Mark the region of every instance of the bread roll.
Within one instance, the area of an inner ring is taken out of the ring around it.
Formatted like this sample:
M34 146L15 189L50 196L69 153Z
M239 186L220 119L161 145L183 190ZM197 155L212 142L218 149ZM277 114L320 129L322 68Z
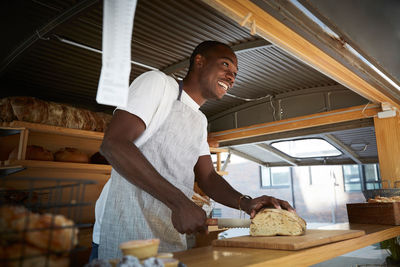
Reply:
M306 227L306 222L300 217L296 213L290 212L286 210L280 209L263 209L253 218L250 227L250 236L264 236L287 235L301 235L305 233Z
M30 146L27 146L25 159L28 160L32 160L49 161L53 161L54 159L52 152L40 146L32 145L28 145ZM9 160L16 159L17 159L18 155L18 147L17 147L13 149L9 155Z
M89 159L88 155L82 152L75 148L66 147L61 149L54 154L55 161L66 162L85 163L89 163Z
M55 252L62 252L69 251L77 245L78 241L78 230L75 226L74 222L66 218L62 215L44 214L33 213L21 206L16 206L4 205L0 207L0 233L5 232L10 232L10 230L14 230L14 236L2 236L2 239L6 239L11 241L15 240L24 241L36 247L44 250L48 249ZM25 235L22 233L26 231Z

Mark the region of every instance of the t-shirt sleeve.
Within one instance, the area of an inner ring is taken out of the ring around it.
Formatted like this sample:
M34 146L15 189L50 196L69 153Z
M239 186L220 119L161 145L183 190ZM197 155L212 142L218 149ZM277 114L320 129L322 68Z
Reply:
M210 151L208 142L207 141L208 136L207 127L207 120L205 116L204 115L203 120L204 128L203 126L204 131L203 138L202 142L200 146L200 150L199 157L202 156L206 155L210 155Z
M117 107L116 109L124 110L141 118L145 124L147 128L151 121L159 105L164 94L165 87L166 81L166 76L162 73L158 71L150 71L141 75L134 80L130 86L129 91L128 99L128 103L126 107Z

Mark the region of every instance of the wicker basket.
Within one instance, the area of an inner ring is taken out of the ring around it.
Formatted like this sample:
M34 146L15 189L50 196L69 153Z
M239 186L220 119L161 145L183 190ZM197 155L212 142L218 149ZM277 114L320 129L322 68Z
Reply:
M400 183L398 180L394 182L394 188L391 188L390 181L384 180L383 179L382 183L387 182L388 184L388 188L386 189L378 189L366 190L362 191L363 194L367 202L368 200L369 199L377 197L375 196L387 197L400 196L400 188L395 188L398 186L396 185Z
M86 185L97 183L91 180L47 178L32 178L10 177L0 177L0 235L1 239L0 246L0 266L69 266L74 253L85 248L78 247L78 232L80 228L92 227L92 224L81 224L82 208L93 204L84 201Z

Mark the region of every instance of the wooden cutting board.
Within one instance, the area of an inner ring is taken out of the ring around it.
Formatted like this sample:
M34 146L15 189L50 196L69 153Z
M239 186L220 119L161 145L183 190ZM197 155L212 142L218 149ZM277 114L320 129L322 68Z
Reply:
M244 236L215 240L212 243L213 246L236 247L257 248L261 248L285 250L297 250L311 247L334 242L344 240L361 236L366 234L363 230L325 230L311 229L306 231L305 235L299 236L283 236L261 237Z

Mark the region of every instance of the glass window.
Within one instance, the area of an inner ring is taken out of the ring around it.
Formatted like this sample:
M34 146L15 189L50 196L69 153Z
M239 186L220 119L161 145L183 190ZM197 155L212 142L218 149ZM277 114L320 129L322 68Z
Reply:
M261 169L261 187L269 187L271 186L270 169L265 167L260 167Z
M366 164L365 166L364 164L365 178L367 182L372 182L379 181L378 170L376 164Z
M379 176L379 172L377 164L367 164L363 166L365 177L365 188L368 190L376 189L380 189L381 187L381 182Z
M262 188L271 187L286 187L290 186L291 182L291 171L290 167L277 167L269 168L261 166L260 168L261 180L261 186Z
M345 190L346 192L357 191L361 191L361 180L360 169L359 165L343 165L343 174Z
M332 145L326 141L322 139L314 138L304 139L294 140L275 142L271 144L271 146L294 158L304 158L321 157L338 156L342 154L341 152Z
M222 216L222 212L221 208L214 208L212 211L212 217L215 218L221 218Z
M288 167L277 167L273 168L270 168L272 179L272 186L289 186L290 184L290 168Z

